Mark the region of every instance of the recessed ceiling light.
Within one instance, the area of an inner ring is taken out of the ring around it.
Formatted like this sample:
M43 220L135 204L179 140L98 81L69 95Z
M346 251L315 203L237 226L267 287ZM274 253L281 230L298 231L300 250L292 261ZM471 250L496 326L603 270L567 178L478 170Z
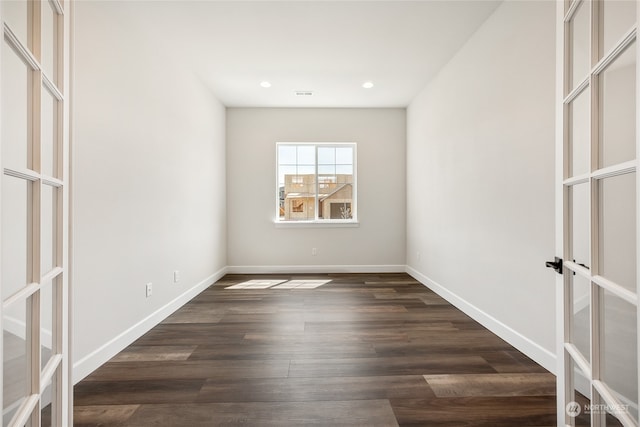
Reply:
M370 81L366 81L368 82L363 83L362 87L368 89L373 87L375 85Z
M269 88L271 87L271 83L267 81L262 81L260 84L261 87L265 88Z

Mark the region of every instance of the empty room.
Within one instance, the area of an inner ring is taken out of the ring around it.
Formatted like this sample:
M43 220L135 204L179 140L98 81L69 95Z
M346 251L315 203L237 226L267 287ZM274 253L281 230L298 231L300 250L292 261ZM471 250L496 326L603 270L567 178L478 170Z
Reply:
M0 0L3 39L0 54L0 241L0 283L3 426L486 426L638 426L639 348L637 151L638 147L638 0Z

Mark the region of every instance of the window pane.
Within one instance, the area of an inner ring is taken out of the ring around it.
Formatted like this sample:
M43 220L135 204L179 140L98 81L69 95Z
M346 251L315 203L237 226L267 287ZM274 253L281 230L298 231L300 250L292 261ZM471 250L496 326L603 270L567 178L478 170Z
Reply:
M318 180L319 178L319 197L323 197L335 189L337 181L337 176L328 174L326 175L319 175Z
M344 184L346 183L353 184L353 177L352 175L344 174L340 174L342 175L337 175L337 180L338 184Z
M337 165L336 168L336 173L339 174L347 174L352 175L353 173L353 166L351 165Z
M331 202L330 205L330 219L352 219L351 207L351 203L347 202Z
M572 328L571 341L585 358L588 361L590 361L590 325L591 289L590 281L576 274L571 276L572 284L573 301L572 322Z
M286 164L291 165L296 164L296 147L288 145L279 145L278 148L278 160L280 165Z
M56 230L57 201L56 197L57 189L48 185L42 185L42 200L41 229L41 274L46 274L56 266L56 249L57 239Z
M336 149L336 163L338 164L349 165L353 164L353 149L350 147L340 147Z
M570 49L571 53L571 67L572 71L570 88L573 89L588 76L590 68L590 2L584 2L581 3L572 20L570 25L571 39L572 41Z
M569 105L570 121L570 137L569 135L571 160L569 163L571 169L568 176L575 176L590 172L590 90L586 89Z
M285 200L285 220L305 220L307 221L315 219L315 197L309 197L293 195Z
M280 166L279 169L279 181L278 181L280 186L284 186L285 180L285 175L296 175L297 173L297 168L294 166Z
M636 293L636 179L636 173L631 173L604 179L599 182L600 199L599 214L599 274Z
M635 22L636 18L636 0L609 0L602 2L602 21L603 25L602 30L603 35L602 42L602 55L610 51L626 32L630 30Z
M313 166L298 166L297 170L297 174L300 175L315 175L315 166L311 165Z
M601 125L600 160L600 167L604 167L630 160L635 159L636 120L636 63L635 59L636 45L634 42L603 72L600 79Z
M28 259L28 251L30 247L28 242L29 234L28 222L29 210L30 182L8 176L2 176L2 189L1 193L2 199L2 278L2 295L5 300L30 282Z
M28 329L26 302L17 302L3 311L3 337L4 341L3 356L3 401L4 425L7 425L20 405L29 394L29 366L28 361L27 330Z
M603 290L603 308L604 312L601 342L603 349L603 353L601 369L601 379L620 397L622 402L638 402L638 382L634 380L638 378L637 329L637 310L635 306L623 300L608 292ZM638 421L638 409L630 405L628 409L633 418Z
M28 159L29 148L28 127L28 99L29 69L5 41L2 48L2 66L0 74L2 81L1 89L2 103L2 141L2 166L17 169L23 169L29 167L30 163Z
M318 173L321 175L335 175L336 171L336 166L334 165L319 165L318 168Z
M315 146L298 146L298 156L297 163L300 165L315 165Z
M336 149L333 147L319 147L318 150L318 164L336 164Z
M353 218L352 204L353 192L351 175L336 175L322 192L320 199L319 217L326 219L340 219L344 220Z
M304 174L302 175L285 175L285 184L280 206L281 210L280 215L283 220L315 220L315 190L316 186L315 181L315 174Z

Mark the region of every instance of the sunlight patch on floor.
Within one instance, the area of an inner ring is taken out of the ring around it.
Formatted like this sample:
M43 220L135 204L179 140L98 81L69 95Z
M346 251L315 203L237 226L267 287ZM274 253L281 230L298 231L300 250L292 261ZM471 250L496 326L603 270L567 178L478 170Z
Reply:
M287 280L250 280L245 282L244 282L224 288L227 289L266 289L284 282Z
M292 280L285 283L275 286L274 289L314 289L323 285L331 281L332 280Z
M288 281L284 280L251 280L226 287L225 289L268 289L270 288L275 289L314 289L332 281L330 280L292 280Z

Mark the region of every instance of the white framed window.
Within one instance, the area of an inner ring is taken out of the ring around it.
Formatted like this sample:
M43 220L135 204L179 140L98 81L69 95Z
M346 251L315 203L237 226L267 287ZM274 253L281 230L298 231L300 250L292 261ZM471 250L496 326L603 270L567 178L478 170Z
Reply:
M356 143L276 143L277 165L276 196L276 224L357 224L356 151Z

